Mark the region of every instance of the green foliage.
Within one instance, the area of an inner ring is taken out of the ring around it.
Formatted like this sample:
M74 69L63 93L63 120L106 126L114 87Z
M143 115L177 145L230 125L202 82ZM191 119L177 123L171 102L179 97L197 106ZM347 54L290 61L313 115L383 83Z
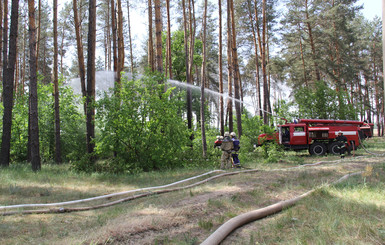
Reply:
M278 100L278 102L276 103L274 103L274 112L277 117L273 117L273 120L275 125L280 124L284 124L285 122L281 119L283 118L290 122L291 120L292 122L295 117L295 116L292 111L293 111L292 108L294 104L293 102L287 102L284 100Z
M27 96L16 96L15 103L13 109L13 113L11 141L11 149L10 153L11 157L11 161L25 161L27 156L28 131L28 100Z
M186 81L186 60L184 42L184 31L176 31L171 33L171 43L172 71L174 75L174 79L181 81ZM194 51L193 64L200 67L202 63L202 48L203 44L201 40L195 38L194 47ZM166 34L164 31L162 38L163 45L166 47ZM166 58L165 51L166 49L163 49L163 57ZM193 72L196 70L194 68Z
M348 104L348 96L345 92L341 91L338 92L331 88L323 81L316 82L314 90L310 88L306 87L299 89L295 94L295 102L298 108L299 117L306 118L333 119L342 119L340 120L349 119L356 119L355 111L353 106Z
M62 155L63 161L70 161L80 159L83 155L85 150L84 137L84 121L77 105L79 105L79 99L74 96L71 88L61 84L59 88L61 107L60 105L61 129ZM38 84L38 105L39 127L40 153L42 160L46 162L53 160L55 151L54 146L54 124L54 99L52 95L53 89L53 84L44 85L40 81ZM12 135L11 142L11 158L12 162L21 162L27 160L28 132L28 96L24 95L20 95L15 98L15 102L13 110Z
M257 150L262 156L264 163L275 163L277 162L284 157L284 153L281 146L274 142L267 142L257 149Z
M214 143L217 137L220 133L215 129L211 128L206 124L206 139L207 145L206 158L203 158L203 149L202 144L201 131L197 130L194 135L193 146L192 148L188 148L185 155L186 160L184 167L188 168L201 167L208 167L219 168L220 164L220 159L223 152L219 149L214 147Z
M82 112L83 110L83 102L81 98L73 94L73 89L69 86L64 86L62 85L59 87L60 91L60 102L61 132L61 136L62 158L66 161L73 161L81 158L86 150L85 137L86 132L85 127L85 118Z
M258 136L263 133L272 134L273 134L274 130L273 128L268 125L263 124L263 119L258 116L250 116L250 115L247 111L242 114L242 142L243 140L244 142L245 138L252 144L248 144L246 145L242 144L242 148L248 152L252 151L253 145L258 143Z
M123 81L120 89L116 89L113 91L106 92L96 104L97 114L96 118L100 133L96 140L96 152L100 157L109 158L113 157L111 164L111 171L126 171L131 172L135 170L142 170L147 171L157 169L171 168L180 165L180 161L188 143L189 133L182 118L178 113L181 106L185 106L180 101L177 95L170 96L173 88L169 88L165 91L164 85L157 82L162 78L146 76L140 80L134 81Z
M81 112L82 108L81 99L73 94L73 89L69 86L65 86L61 83L59 84L60 108L61 143L62 159L65 161L72 161L80 159L84 155L85 149L84 137L85 133L85 122L84 117ZM40 144L41 158L45 161L49 161L54 159L55 149L55 130L54 107L53 88L53 84L44 85L39 83L38 87L39 107L39 124Z

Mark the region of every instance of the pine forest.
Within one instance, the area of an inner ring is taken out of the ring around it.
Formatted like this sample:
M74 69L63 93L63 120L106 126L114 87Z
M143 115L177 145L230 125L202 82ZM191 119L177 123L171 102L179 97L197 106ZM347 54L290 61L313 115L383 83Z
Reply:
M384 136L384 97L382 35L381 17L365 18L358 0L222 0L215 1L171 0L35 0L0 0L0 76L1 86L0 123L1 133L0 166L7 167L15 163L25 162L31 165L33 171L39 171L44 163L70 163L73 170L90 172L131 173L217 163L219 154L212 146L217 136L234 131L242 143L241 153L253 152L260 133L272 133L277 125L302 118L315 119L354 120L373 123L376 136Z

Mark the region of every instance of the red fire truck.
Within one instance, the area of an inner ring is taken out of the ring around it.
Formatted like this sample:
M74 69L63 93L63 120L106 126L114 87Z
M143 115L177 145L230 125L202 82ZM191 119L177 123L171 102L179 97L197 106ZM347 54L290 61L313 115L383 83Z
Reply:
M360 129L362 127L367 129L367 127L371 128L369 131L372 132L372 125L360 121L342 120L310 119L300 119L293 123L286 123L278 126L278 130L273 135L261 134L258 138L258 145L262 145L265 141L275 141L279 144L283 145L285 148L295 150L301 150L308 149L311 155L323 155L327 153L336 154L338 153L338 145L335 139L340 130L346 138L347 136L349 150L356 148L360 145L360 139L366 138L364 134Z

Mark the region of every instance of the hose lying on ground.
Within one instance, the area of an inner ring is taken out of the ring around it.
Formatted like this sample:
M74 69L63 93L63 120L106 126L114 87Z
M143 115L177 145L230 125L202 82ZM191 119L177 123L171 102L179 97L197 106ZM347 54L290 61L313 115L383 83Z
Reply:
M379 156L385 156L385 153L375 153L368 150L366 148L361 140L360 136L359 138L358 136L360 144L360 145L364 150L366 152L372 155Z
M128 197L107 203L93 206L80 207L72 208L63 208L63 207L47 209L37 210L32 210L12 211L4 212L0 213L0 215L5 216L17 214L35 214L56 213L60 213L80 211L84 211L102 208L111 206L120 203L136 199L153 195L177 191L197 186L212 180L218 178L226 176L235 175L240 173L251 172L256 172L260 170L244 170L246 171L229 172L214 176L208 178L192 184L186 186L169 189L160 190L152 192L149 192ZM3 209L8 208L5 205ZM32 206L27 206L30 207Z
M229 234L237 228L243 225L251 222L268 216L279 212L288 207L295 205L297 202L315 191L316 189L307 192L301 195L294 198L276 203L269 206L252 211L242 214L233 218L229 220L221 226L204 241L201 245L214 245L218 244L224 240ZM352 176L361 174L364 172L360 171L355 173L345 175L338 180L332 183L333 184L339 183L348 178Z
M42 207L49 207L60 206L69 205L87 202L92 201L109 198L113 197L127 194L141 191L145 191L164 188L172 186L186 182L195 179L214 173L219 172L225 172L222 170L214 170L203 174L195 176L182 180L169 184L160 186L150 187L143 188L132 190L104 195L99 196L90 198L75 200L71 201L54 203L36 204L24 204L14 205L4 206L0 206L0 210L11 209L16 208L35 207L33 208Z
M90 198L83 199L64 202L53 203L37 204L24 204L5 206L0 206L0 211L4 210L0 215L7 216L5 215L24 214L34 214L55 213L59 213L80 211L84 211L93 209L97 209L114 205L119 203L153 195L158 194L180 190L193 187L217 178L241 173L254 172L261 171L256 169L249 169L240 171L221 174L198 182L187 186L171 189L161 190L153 192L149 192L128 197L124 198L114 201L103 204L96 205L84 207L68 208L64 208L61 206L75 204L93 201L97 200L104 199L127 194L142 191L149 191L168 187L172 186L214 173L219 172L223 172L223 170L215 170L199 175L195 176L179 181L169 184L161 186L149 187L132 190L104 195ZM343 160L335 160L333 161L321 161L311 164L306 164L288 168L277 169L269 170L272 171L285 171L303 167L314 166L319 165L325 163L338 163ZM35 210L28 210L6 211L18 208L28 208L50 207L54 207L49 209Z

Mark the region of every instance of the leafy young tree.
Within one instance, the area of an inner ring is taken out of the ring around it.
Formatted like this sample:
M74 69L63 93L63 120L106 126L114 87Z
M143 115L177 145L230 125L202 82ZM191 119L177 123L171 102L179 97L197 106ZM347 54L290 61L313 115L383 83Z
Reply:
M330 119L334 119L347 120L345 119L355 120L357 116L354 109L352 105L347 103L347 101L349 98L345 92L341 91L338 92L331 88L325 81L320 81L315 83L316 87L317 88L313 89L307 88L305 87L298 90L295 94L295 103L298 108L299 118L307 118ZM336 103L341 97L344 102L342 107Z
M83 114L79 111L78 106L82 104L82 98L74 96L71 86L64 86L59 80L60 101L67 106L61 107L61 118L62 122L61 124L62 154L63 161L72 161L81 159L86 151L86 147L84 143L85 127L85 119ZM52 110L54 103L54 99L52 98L53 88L52 84L45 85L39 82L38 86L39 108L39 125L41 125L40 130L41 154L43 161L52 161L55 157L54 136L55 132L54 123L54 113Z
M135 81L123 81L121 89L118 93L116 92L105 93L103 97L97 102L97 118L98 125L101 130L100 137L98 137L96 150L101 156L110 157L116 152L115 159L111 164L111 171L127 171L142 170L146 171L174 167L180 165L180 160L188 141L189 135L184 123L178 112L183 105L179 95L170 96L173 89L169 88L164 93L164 85L156 83L160 78L153 78L145 77L141 80ZM113 149L110 146L115 145Z

